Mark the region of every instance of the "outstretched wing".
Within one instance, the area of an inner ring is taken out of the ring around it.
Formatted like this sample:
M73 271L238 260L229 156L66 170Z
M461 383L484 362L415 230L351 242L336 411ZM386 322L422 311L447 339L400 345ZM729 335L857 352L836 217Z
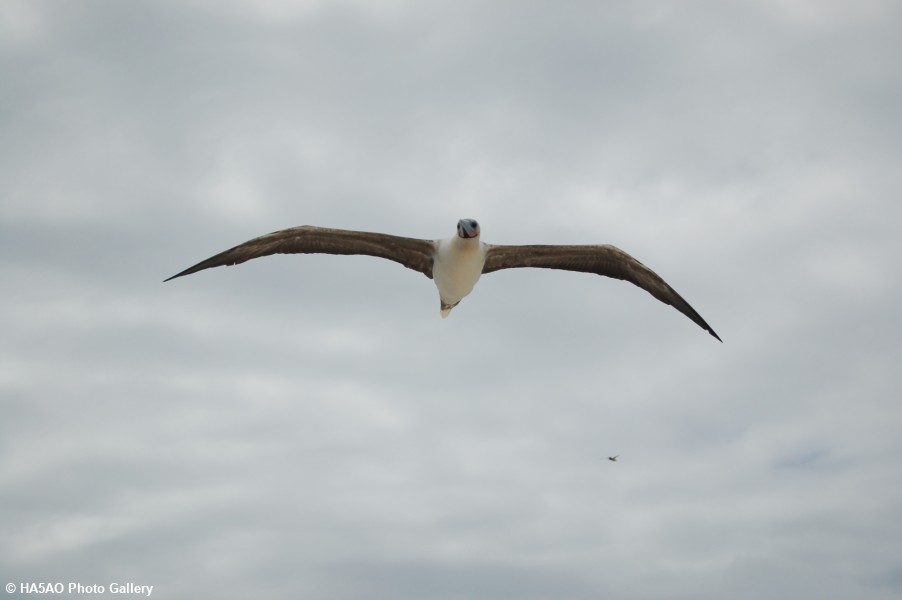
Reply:
M274 254L311 254L318 253L340 255L370 255L394 261L408 268L422 273L431 279L435 247L435 242L431 241L376 233L352 231L311 226L301 226L275 232L253 239L205 260L165 280L166 281L213 267L238 264L257 258Z
M566 270L590 273L627 281L647 291L658 300L675 308L720 341L722 340L697 312L671 287L653 271L628 254L611 245L574 245L570 246L540 245L510 246L502 245L488 245L483 273L488 273L503 269L528 267Z

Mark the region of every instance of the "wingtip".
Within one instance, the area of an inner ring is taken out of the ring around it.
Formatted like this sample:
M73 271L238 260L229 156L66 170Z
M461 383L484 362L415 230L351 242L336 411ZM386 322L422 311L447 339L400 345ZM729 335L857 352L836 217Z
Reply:
M723 343L723 341L714 331L714 330L709 328L708 331L710 335L711 335L720 342Z
M199 270L195 266L184 270L174 275L169 277L163 281L164 283L180 277L188 275L194 273Z
M164 283L180 277L192 274L202 269L197 268L200 265L195 265L176 274L162 281L165 282ZM198 264L203 264L202 262Z

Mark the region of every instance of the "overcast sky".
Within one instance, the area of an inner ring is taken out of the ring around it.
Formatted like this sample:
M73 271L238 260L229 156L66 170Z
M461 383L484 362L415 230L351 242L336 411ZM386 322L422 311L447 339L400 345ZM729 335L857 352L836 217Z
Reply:
M902 596L902 230L902 5L892 0L501 1L309 0L1 1L0 25L0 583L63 582L154 585L153 598L488 599L894 599ZM525 269L488 274L445 321L433 282L393 263L368 257L276 256L163 283L163 279L217 252L269 231L308 224L437 239L451 235L459 217L477 218L486 243L614 243L654 269L685 297L725 340L719 343L681 314L627 283L583 274Z

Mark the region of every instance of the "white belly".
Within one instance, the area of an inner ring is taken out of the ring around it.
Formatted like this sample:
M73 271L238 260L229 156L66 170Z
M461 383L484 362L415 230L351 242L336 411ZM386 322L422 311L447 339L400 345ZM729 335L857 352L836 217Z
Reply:
M472 291L482 272L485 260L485 250L481 242L475 239L464 239L455 237L450 239L440 241L438 247L433 268L433 278L439 292L442 304L452 307ZM447 311L443 311L443 316L447 316Z

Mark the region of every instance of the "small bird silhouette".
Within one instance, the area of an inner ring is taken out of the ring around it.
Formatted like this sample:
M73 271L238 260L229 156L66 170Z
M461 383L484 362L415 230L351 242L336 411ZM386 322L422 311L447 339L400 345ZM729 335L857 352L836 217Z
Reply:
M608 457L608 461L609 460L613 462L617 462L617 457L618 459L619 455L615 455L615 456Z

